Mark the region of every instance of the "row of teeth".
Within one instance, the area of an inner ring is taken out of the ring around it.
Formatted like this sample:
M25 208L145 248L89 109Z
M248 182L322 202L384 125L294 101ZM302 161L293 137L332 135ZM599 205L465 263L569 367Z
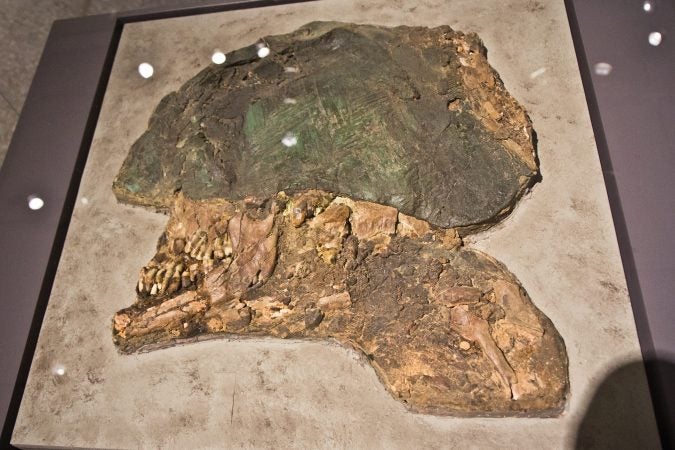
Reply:
M177 259L159 263L152 261L140 270L137 288L138 293L153 296L164 294L172 294L182 288L188 288L194 284L199 273L211 271L215 261L222 261L225 265L231 263L233 250L228 236L216 238L211 245L205 232L199 232L194 234L187 244L181 239L176 239L173 243L172 250L179 255ZM191 259L198 261L188 265L185 261Z
M186 268L182 262L170 261L162 266L147 266L141 269L137 289L139 294L147 294L154 296L165 292L170 294L176 291L182 287L190 287L195 281L199 270L199 264L195 263Z
M181 251L179 250L184 242L182 239L175 239L179 243L174 242L173 248L178 251L175 253L184 253L195 259L200 261L209 260L221 260L232 255L233 251L229 235L219 236L214 240L212 244L208 241L208 235L204 232L199 232L194 234Z

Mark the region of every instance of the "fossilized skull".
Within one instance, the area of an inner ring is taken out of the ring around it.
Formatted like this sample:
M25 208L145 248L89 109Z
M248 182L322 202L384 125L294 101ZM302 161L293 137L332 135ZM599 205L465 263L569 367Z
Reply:
M222 66L210 66L160 103L145 134L134 144L113 186L120 201L167 209L171 215L152 260L140 271L134 304L116 314L113 323L114 341L123 354L223 336L271 336L281 338L332 338L363 353L391 394L414 411L437 414L496 416L513 415L551 416L562 412L568 388L566 350L552 322L536 308L514 275L490 256L463 246L461 236L494 224L505 216L538 174L530 120L487 63L485 50L477 36L454 32L450 28L382 27L333 23L311 23L290 34L264 38L271 55L260 59L253 46L231 52Z

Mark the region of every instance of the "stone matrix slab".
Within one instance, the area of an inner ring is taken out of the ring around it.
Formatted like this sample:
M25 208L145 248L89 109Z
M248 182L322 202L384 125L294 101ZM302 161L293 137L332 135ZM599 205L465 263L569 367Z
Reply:
M133 24L125 26L37 348L12 442L21 446L66 446L100 448L344 447L397 448L422 447L437 448L465 446L511 448L573 448L580 423L596 389L611 371L641 358L603 181L563 2L498 1L361 2L338 0ZM144 131L157 102L208 64L215 48L225 52L249 45L264 35L287 33L312 20L336 20L381 25L447 26L480 34L507 89L527 110L538 133L538 150L543 178L502 224L464 241L467 246L488 253L506 265L560 332L568 348L571 397L561 418L458 418L413 414L388 394L373 369L354 353L336 344L270 339L212 341L133 356L119 355L110 339L109 319L126 305L139 269L155 255L155 240L166 225L166 217L143 209L119 204L109 188L131 145ZM632 388L642 433L617 432L629 446L652 448L659 446L644 377L640 374ZM137 76L137 65L146 60L155 66L155 76L147 81Z

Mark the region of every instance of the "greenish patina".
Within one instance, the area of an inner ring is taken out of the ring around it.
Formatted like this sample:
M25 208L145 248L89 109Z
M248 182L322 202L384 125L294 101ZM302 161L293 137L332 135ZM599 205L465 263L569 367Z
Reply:
M288 192L314 188L388 205L442 227L472 227L492 224L506 214L538 174L527 116L506 92L496 73L484 61L485 51L476 35L466 35L444 28L407 27L390 28L336 23L311 23L292 33L262 39L272 52L265 58L258 57L256 44L227 54L226 64L210 66L159 103L146 131L133 146L113 186L119 199L131 203L166 208L176 190L195 200L219 197L234 201L249 196L265 198L283 190ZM506 142L531 154L532 161L510 150ZM500 94L492 101L490 88ZM521 122L512 118L521 113Z

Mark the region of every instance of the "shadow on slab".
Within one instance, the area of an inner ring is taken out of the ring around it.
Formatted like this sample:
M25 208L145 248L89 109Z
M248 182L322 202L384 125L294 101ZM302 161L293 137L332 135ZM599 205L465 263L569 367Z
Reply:
M675 422L675 366L672 362L660 361L647 362L637 361L620 367L611 372L599 386L587 408L578 430L575 445L575 449L642 449L675 448L673 429ZM649 378L649 390L645 383L645 370ZM657 431L654 420L654 411L656 413ZM657 433L660 433L661 445Z

